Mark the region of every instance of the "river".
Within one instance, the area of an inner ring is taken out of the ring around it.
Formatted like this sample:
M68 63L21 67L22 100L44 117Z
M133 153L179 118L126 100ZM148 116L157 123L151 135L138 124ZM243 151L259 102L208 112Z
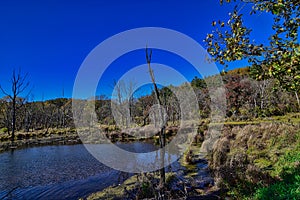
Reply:
M0 153L0 199L77 199L81 197L85 197L90 194L101 190L111 185L122 183L130 174L118 171L108 167L96 160L86 149L82 144L76 145L61 145L51 146L33 147ZM137 152L149 152L158 148L151 143L137 142L131 142L133 143L117 144L124 149ZM176 162L171 165L171 170L177 170L182 167Z

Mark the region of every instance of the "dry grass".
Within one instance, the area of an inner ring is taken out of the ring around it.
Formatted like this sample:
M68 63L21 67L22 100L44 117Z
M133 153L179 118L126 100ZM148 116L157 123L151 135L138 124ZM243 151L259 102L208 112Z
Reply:
M233 128L229 128L225 125L221 138L215 143L209 164L214 173L218 186L225 188L239 188L239 191L255 192L251 187L255 187L259 184L260 186L270 184L278 179L275 167L276 164L282 155L286 152L296 148L296 145L300 143L300 125L298 124L290 123L291 119L289 123L278 122L266 123L260 123L256 125L233 126ZM287 118L283 117L280 120Z

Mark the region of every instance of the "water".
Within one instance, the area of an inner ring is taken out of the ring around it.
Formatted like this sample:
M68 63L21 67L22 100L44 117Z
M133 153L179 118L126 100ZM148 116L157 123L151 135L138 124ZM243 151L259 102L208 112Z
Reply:
M62 146L51 146L35 147L24 149L16 150L12 152L5 152L0 154L0 199L77 199L101 190L111 185L121 183L129 174L115 170L106 166L98 161L87 151L83 145L64 145ZM126 150L136 152L149 152L158 148L150 143L134 142L133 143L117 144ZM173 168L180 168L178 162L174 162Z

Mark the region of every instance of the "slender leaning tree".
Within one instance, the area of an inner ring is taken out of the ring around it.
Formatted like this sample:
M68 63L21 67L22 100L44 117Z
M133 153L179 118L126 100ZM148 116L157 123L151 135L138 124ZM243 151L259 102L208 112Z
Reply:
M155 96L159 107L158 112L159 110L159 116L162 124L161 125L159 134L160 152L161 165L160 172L160 180L159 187L162 193L164 192L165 186L165 170L164 166L165 154L165 150L164 148L166 144L165 131L165 122L163 114L162 106L162 102L160 94L155 80L155 76L153 70L151 66L152 51L151 49L149 53L147 46L145 50L146 55L146 59L150 76L154 89Z

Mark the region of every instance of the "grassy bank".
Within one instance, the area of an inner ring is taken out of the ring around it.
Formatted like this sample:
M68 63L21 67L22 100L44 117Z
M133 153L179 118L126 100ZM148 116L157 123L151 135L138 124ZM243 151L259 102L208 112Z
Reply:
M229 196L235 199L300 199L300 162L300 127L299 123L292 123L290 119L288 123L284 122L276 123L261 123L256 125L234 126L233 128L229 126L225 126L221 137L215 144L211 155L209 165L214 175L217 185L224 190L223 197Z
M158 134L150 136L146 134L158 132L159 131L150 126L138 127L133 128L129 129L129 128L122 131L114 125L99 125L99 126L92 128L85 127L77 129L73 128L68 128L46 129L27 131L19 131L15 133L15 138L13 144L11 141L11 134L9 134L6 128L0 129L0 152L12 149L27 147L46 145L74 144L79 144L83 142L93 144L107 143L107 138L112 142L130 142L144 140L144 141L151 140L158 142ZM178 127L171 126L166 128L166 137L167 141L172 139L172 137L176 134ZM105 141L100 135L100 131L106 136ZM131 136L138 133L137 137Z
M38 130L27 132L21 132L23 131L16 132L16 137L13 143L11 141L10 135L7 133L0 133L0 152L6 151L12 149L24 148L29 147L37 146L50 145L61 145L80 144L81 142L75 129L66 128L62 129L63 128L59 129Z
M180 160L181 165L185 167L184 175L179 175L172 173L168 173L167 184L167 191L170 198L184 198L187 196L197 196L198 198L211 197L217 193L222 198L230 197L232 199L300 199L300 113L295 113L282 116L272 117L259 119L259 118L247 121L226 121L221 132L221 136L214 145L211 152L207 157L209 164L209 168L213 174L216 187L209 183L203 188L198 188L193 185L199 171L197 164L202 161L197 154L200 149L201 143L208 133L208 120L202 122L198 129L198 134L192 146L188 149ZM42 130L27 133L17 132L14 146L11 146L8 133L0 133L0 151L8 150L10 148L15 148L40 145L63 144L72 144L81 143L75 129L49 129L48 131ZM89 196L88 199L115 199L134 198L137 196L140 198L153 198L157 194L155 189L158 181L158 175L154 173L150 174L136 175L129 178L123 184L115 186L109 187L104 190ZM108 126L102 125L100 127L112 141L134 141L136 139L125 132L122 132L114 126ZM170 126L166 131L169 141L176 134L178 127ZM130 131L143 133L146 137L150 127L145 127L142 129L139 127ZM94 142L93 135L90 135L89 141ZM80 131L84 132L88 132L88 128ZM174 188L174 183L181 186ZM152 138L158 140L155 134ZM220 125L217 123L212 125Z

